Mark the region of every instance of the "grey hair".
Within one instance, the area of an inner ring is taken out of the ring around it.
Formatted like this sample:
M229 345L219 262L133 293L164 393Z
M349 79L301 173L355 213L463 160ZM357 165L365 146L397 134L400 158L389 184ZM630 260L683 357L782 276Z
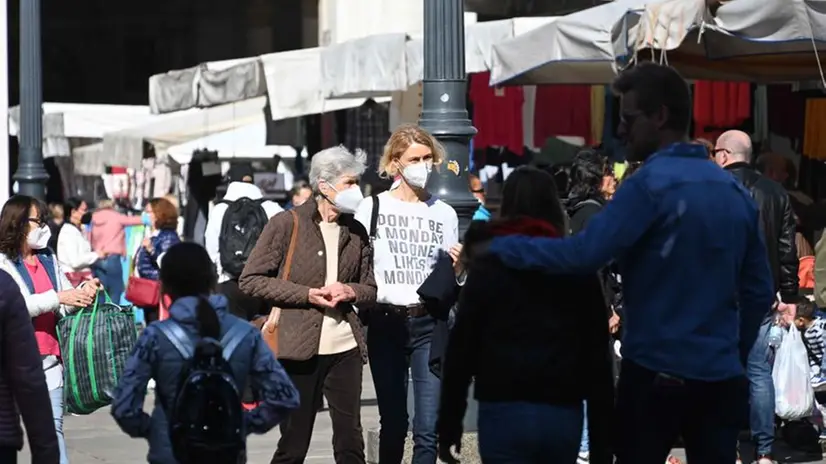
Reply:
M310 185L314 193L319 193L319 182L324 181L330 184L335 184L342 176L353 176L360 178L366 170L366 153L362 150L358 149L352 154L346 147L341 145L325 149L315 154L312 158L309 176Z

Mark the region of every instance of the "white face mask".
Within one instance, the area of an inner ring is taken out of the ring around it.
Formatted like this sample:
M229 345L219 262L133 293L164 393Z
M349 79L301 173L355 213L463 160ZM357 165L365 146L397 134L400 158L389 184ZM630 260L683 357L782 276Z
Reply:
M364 197L358 185L354 185L341 191L336 190L331 184L330 186L333 190L337 192L336 198L332 202L341 213L348 214L354 214Z
M432 163L428 162L422 162L414 164L408 165L403 168L401 173L403 178L410 186L421 189L424 189L426 185L432 169Z
M51 237L51 229L47 225L43 225L33 230L28 234L27 239L27 243L31 249L36 250L41 250L46 248Z

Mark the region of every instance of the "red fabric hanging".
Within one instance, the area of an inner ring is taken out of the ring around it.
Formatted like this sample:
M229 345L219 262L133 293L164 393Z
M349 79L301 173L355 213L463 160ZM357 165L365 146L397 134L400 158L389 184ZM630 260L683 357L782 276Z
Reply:
M490 72L471 74L470 83L470 98L473 104L473 122L478 132L474 138L473 143L475 149L482 149L494 146L501 146L516 154L522 155L524 151L522 106L524 101L524 95L521 87L489 87Z
M536 98L534 124L534 145L541 148L549 137L562 136L571 136L582 137L588 144L592 143L591 136L591 85L542 85L536 87Z
M749 83L745 82L711 81L695 81L693 99L694 137L713 141L728 128L739 126L751 117L751 87Z

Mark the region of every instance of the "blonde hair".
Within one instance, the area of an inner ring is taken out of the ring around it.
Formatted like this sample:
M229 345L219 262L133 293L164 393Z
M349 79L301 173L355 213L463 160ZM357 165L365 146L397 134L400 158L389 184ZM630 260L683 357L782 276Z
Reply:
M378 165L378 172L381 177L386 178L393 178L399 174L398 166L394 164L411 145L415 143L430 148L433 159L433 164L437 166L441 164L446 157L445 150L442 144L431 134L415 124L402 124L393 132L385 146L384 150Z
M63 205L55 203L49 204L49 208L52 218L55 220L60 221L64 220L64 209Z
M103 209L114 208L115 204L114 200L110 199L102 199L98 201L98 209Z

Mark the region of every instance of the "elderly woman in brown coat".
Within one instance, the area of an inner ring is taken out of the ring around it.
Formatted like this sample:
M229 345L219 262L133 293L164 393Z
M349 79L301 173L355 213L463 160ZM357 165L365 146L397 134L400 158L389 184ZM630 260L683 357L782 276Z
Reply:
M239 281L240 288L244 293L268 300L272 305L280 308L278 352L279 359L300 393L301 404L281 426L281 438L271 463L303 463L310 444L315 417L323 395L327 398L333 426L335 463L365 463L360 413L360 403L363 364L367 361L363 330L357 313L375 302L376 296L370 241L366 229L351 216L363 196L357 184L365 169L363 153L357 152L355 156L342 147L334 147L313 155L309 178L314 197L292 210L277 214L267 224L249 258Z

